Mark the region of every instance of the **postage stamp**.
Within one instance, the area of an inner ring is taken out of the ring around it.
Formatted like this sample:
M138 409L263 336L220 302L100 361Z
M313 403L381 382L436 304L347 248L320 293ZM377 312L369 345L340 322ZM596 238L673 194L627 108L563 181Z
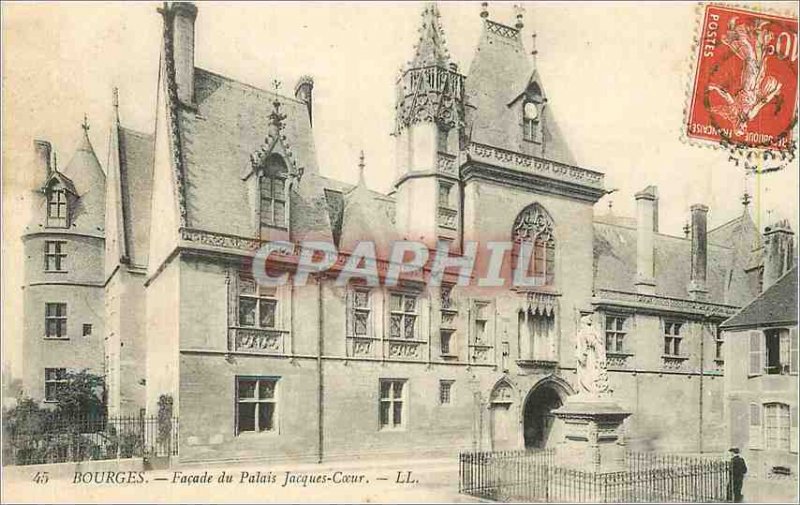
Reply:
M691 96L685 125L686 137L725 145L779 151L792 150L792 131L797 122L798 30L798 19L720 5L709 4L705 7L697 51L697 60Z

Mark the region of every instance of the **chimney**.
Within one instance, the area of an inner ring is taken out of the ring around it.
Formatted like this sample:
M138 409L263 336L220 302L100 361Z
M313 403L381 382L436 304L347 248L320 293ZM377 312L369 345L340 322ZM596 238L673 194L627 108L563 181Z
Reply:
M794 244L793 233L789 224L788 220L781 220L774 224L765 228L763 237L764 257L762 292L767 289L794 266L794 253L793 248Z
M186 2L173 2L170 8L173 32L173 56L178 98L184 104L194 104L194 82L195 22L198 11L197 7L192 3Z
M314 83L312 77L308 76L303 76L298 81L295 87L295 97L306 105L310 123L313 127L312 107L313 101L313 91Z
M707 276L707 219L708 207L701 204L696 204L691 206L691 217L692 221L691 230L691 265L690 282L688 290L692 298L697 299L703 298L707 292L706 284Z
M36 139L33 143L34 144L35 162L37 169L41 171L45 176L49 176L51 169L51 154L52 148L50 142L43 140Z
M637 269L636 286L637 292L644 294L655 294L654 265L654 240L656 217L657 188L652 185L635 194L637 205Z

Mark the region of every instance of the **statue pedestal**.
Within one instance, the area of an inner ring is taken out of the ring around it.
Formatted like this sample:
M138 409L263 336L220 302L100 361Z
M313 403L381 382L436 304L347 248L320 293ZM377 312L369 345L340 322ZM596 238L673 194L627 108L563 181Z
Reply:
M577 395L570 398L559 408L552 412L562 423L563 438L556 447L556 460L560 465L599 472L607 472L621 470L624 465L624 436L621 423L631 414L622 409L616 402L609 398L597 398Z

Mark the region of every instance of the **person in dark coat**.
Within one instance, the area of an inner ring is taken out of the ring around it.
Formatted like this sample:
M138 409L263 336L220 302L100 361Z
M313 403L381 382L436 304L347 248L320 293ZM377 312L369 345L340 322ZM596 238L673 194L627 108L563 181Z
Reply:
M744 476L747 472L747 467L745 461L741 456L738 448L735 447L730 449L731 457L731 481L730 494L729 498L732 498L734 502L738 503L743 501L742 488Z

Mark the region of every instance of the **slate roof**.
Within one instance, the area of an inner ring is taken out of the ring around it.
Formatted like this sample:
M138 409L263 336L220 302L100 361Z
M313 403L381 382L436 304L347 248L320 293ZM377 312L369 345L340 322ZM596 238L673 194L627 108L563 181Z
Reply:
M277 98L281 104L281 111L285 116L283 133L297 167L303 169L304 174L298 187L292 196L292 231L295 239L313 238L317 240L332 240L331 228L328 216L328 206L324 193L324 180L319 175L310 122L305 104L297 100L253 87L196 67L195 72L195 89L196 111L183 111L181 115L181 131L184 148L184 159L187 223L189 227L214 232L253 237L256 233L251 205L242 203L251 201L247 182L242 177L251 165L250 156L263 146L269 130L269 116L273 109L273 101Z
M594 288L635 292L637 254L636 249L637 233L635 227L624 226L594 221ZM657 233L654 238L655 260L655 294L663 296L681 298L689 298L687 288L690 280L691 258L691 240ZM734 276L735 282L729 282L731 271L734 267L736 258L732 248L709 243L707 277L708 301L721 304L743 305L752 300L757 293L755 287Z
M103 234L105 225L105 191L106 177L98 160L86 130L84 130L80 141L71 159L61 173L70 180L78 197L77 202L70 211L72 225L70 229L76 231L95 235ZM42 217L46 214L43 206Z
M546 98L540 78L524 48L519 30L485 19L481 37L466 78L467 121L472 141L500 148L532 155L572 165L576 163L564 140L550 107L545 107L542 117L544 142L540 144L524 141L521 125L522 103L521 96L531 83L536 83Z
M735 315L723 323L721 327L726 329L751 328L780 325L797 325L798 318L797 309L797 291L798 269L794 267L759 296Z
M154 139L152 135L145 134L127 128L119 127L119 147L121 182L122 197L121 202L125 209L123 226L126 240L127 254L132 263L139 266L147 266L149 247L149 236L153 174Z

